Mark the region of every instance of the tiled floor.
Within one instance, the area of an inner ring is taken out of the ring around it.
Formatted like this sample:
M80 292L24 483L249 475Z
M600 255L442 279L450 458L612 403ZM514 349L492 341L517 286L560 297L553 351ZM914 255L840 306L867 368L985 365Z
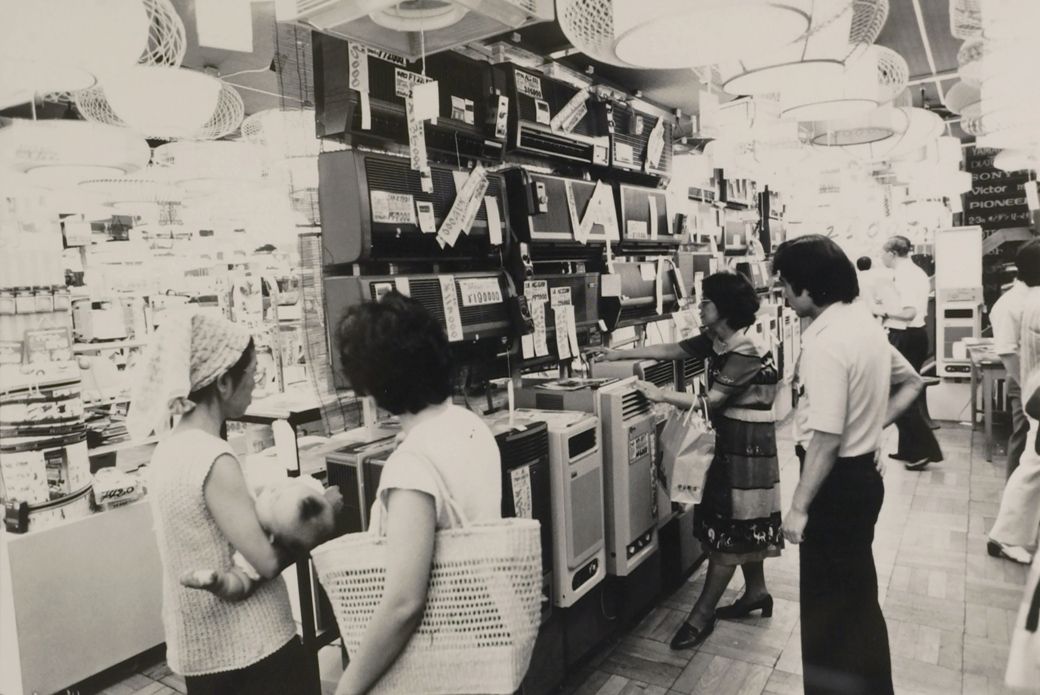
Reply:
M993 463L984 461L981 434L950 423L939 432L947 461L921 473L909 473L893 461L885 475L886 495L875 543L882 605L889 629L897 694L984 695L1008 692L1001 685L1007 650L1025 578L1025 568L986 556L984 535L996 515L1004 479L1004 461L998 452ZM570 695L674 695L692 693L719 695L797 694L802 692L798 620L798 549L790 547L780 559L766 562L767 582L776 602L773 618L719 623L713 635L696 651L672 652L666 644L696 599L703 581L700 573L655 608L622 639L602 649L563 689ZM183 682L160 663L99 691L116 695L183 692ZM326 648L322 656L322 674L326 692L332 692L339 667L338 651ZM797 481L797 463L792 454L782 459L781 474L786 505ZM726 604L740 593L739 573L724 600ZM793 448L785 440L781 448L789 453ZM100 689L81 688L83 695Z

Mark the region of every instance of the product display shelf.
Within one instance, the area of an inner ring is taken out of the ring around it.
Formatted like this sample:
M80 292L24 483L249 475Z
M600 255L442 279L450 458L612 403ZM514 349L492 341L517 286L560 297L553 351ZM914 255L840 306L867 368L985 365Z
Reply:
M140 348L146 345L148 341L140 340L123 340L119 341L87 343L78 342L73 344L73 352L78 354L100 352L106 350L118 350L125 349Z
M61 692L68 687L164 642L161 614L162 572L148 499L23 535L0 532L0 691L6 695Z

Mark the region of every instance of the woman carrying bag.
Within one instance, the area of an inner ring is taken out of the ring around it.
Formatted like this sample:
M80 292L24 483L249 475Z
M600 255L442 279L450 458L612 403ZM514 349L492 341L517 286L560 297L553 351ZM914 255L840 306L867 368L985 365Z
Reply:
M368 534L350 534L316 549L313 554L320 578L333 603L345 642L350 646L350 662L337 687L336 695L356 695L370 692L445 693L500 692L504 680L515 690L527 667L538 624L541 568L537 521L501 519L501 469L499 449L490 430L477 415L451 403L452 367L448 341L442 326L418 302L392 291L380 300L351 307L339 325L338 347L343 369L357 395L372 395L379 407L399 416L402 428L397 449L390 456L381 475ZM459 543L446 540L443 532L461 528L469 535ZM474 679L486 681L504 672L497 685L474 691ZM524 565L520 583L502 565ZM488 613L498 631L489 639ZM479 616L463 600L475 597ZM516 594L522 594L522 607L516 609ZM481 564L494 571L482 575Z
M706 360L708 383L705 414L716 430L715 454L707 473L702 498L694 513L694 532L709 556L706 584L690 614L671 641L672 649L692 648L703 642L714 629L716 618L731 619L744 617L756 610L770 618L774 604L766 586L762 560L780 555L783 544L781 528L779 477L773 413L777 376L769 349L759 343L749 329L755 322L759 301L752 285L741 275L725 272L711 275L703 281L699 309L702 335L676 343L624 350L597 350L604 360L639 359L677 360L695 356ZM661 389L644 381L638 386L650 400L667 402L681 408L700 408L697 395ZM738 564L745 578L745 592L734 604L715 610Z

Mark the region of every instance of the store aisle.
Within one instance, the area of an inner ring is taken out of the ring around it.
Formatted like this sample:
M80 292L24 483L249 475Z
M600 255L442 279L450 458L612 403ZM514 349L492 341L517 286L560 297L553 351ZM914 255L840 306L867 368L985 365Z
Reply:
M1009 692L1001 686L1009 639L1025 579L1025 567L991 558L985 553L985 533L995 517L1004 480L1002 458L985 462L981 432L972 437L969 428L945 424L939 435L948 460L921 473L911 473L892 461L885 474L886 495L875 543L882 603L890 634L896 692L905 695L983 695ZM667 644L696 599L703 581L701 572L649 614L627 637L595 657L586 671L568 685L568 695L653 695L700 693L717 695L802 694L798 617L798 549L789 547L780 559L766 562L766 573L775 606L772 619L752 618L737 622L719 622L713 635L697 651L673 652ZM799 472L787 430L782 435L781 477L787 509ZM740 594L740 573L722 603L728 603ZM895 444L895 429L887 433L887 453Z
M1023 567L988 557L985 551L985 533L995 517L1004 480L1002 455L989 464L983 459L983 435L960 426L946 425L938 433L948 460L921 473L910 473L892 461L885 474L886 495L875 544L883 606L890 633L896 690L901 695L992 695L1009 692L1001 686L1009 639L1026 574ZM776 602L773 618L719 623L712 637L696 651L672 652L667 643L701 591L702 573L695 574L680 590L660 604L624 638L602 649L563 689L567 695L671 695L694 693L718 695L794 695L802 693L798 622L798 549L790 547L780 559L767 562L767 579ZM112 695L156 695L183 692L183 682L160 662L100 691ZM786 508L799 473L787 427L781 430L781 472ZM338 671L338 649L327 647L322 656L324 692L333 692ZM723 602L728 603L740 593L739 573ZM888 452L896 441L894 428L888 434ZM99 692L83 687L78 693Z

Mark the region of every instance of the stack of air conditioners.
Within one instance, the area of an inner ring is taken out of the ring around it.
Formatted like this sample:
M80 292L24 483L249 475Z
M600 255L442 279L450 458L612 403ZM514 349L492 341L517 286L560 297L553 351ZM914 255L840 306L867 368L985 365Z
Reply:
M600 275L605 244L617 239L616 217L600 216L608 203L613 213L613 201L610 185L534 172L521 168L512 168L504 173L511 221L507 265L519 292L524 295L534 323L533 332L521 343L521 356L524 369L539 368L577 356L575 348L603 344L599 319ZM560 304L573 307L575 341L560 340L557 318Z
M646 112L631 100L622 100L609 95L605 95L592 106L598 133L607 137L610 148L610 164L612 168L653 177L669 177L671 173L673 132L675 127L672 119Z
M592 412L599 414L603 435L603 455L606 486L607 574L622 577L630 575L657 550L655 456L654 433L655 421L650 402L634 387L635 377L624 379L571 379L527 382L518 390L517 401L521 406L542 409Z

